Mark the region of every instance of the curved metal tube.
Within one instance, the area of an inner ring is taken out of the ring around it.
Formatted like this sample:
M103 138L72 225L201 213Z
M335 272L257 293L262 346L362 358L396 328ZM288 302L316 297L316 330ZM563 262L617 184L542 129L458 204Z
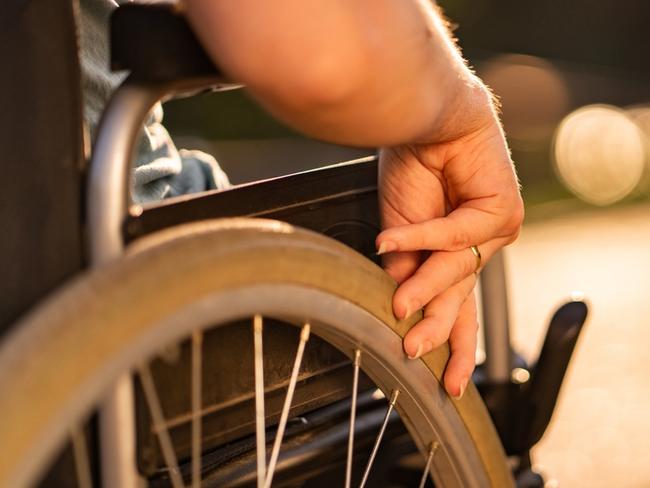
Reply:
M87 194L88 250L90 266L99 266L119 257L123 251L122 225L126 217L130 197L131 167L135 144L145 118L153 106L165 93L164 89L131 82L127 79L115 93L103 114L90 164ZM101 444L100 449L102 486L109 487L137 488L138 476L135 464L135 428L133 391L130 374L126 374L118 380L100 407L99 424Z
M116 91L105 110L100 124L90 163L87 193L88 256L91 267L98 266L120 257L124 250L123 227L130 206L131 170L136 141L141 132L143 123L154 104L167 96L205 89L219 82L213 78L195 79L163 84L139 82L128 77ZM138 476L135 458L135 427L133 391L130 374L126 374L118 380L101 405L99 422L101 445L100 449L102 486L109 488L138 488ZM223 85L227 89L234 87Z
M159 83L143 82L127 78L114 94L106 108L99 126L97 138L94 145L89 171L87 199L88 251L91 266L97 266L120 256L124 250L122 226L127 215L130 198L132 161L136 142L146 118L155 103L171 96L185 96L210 88L214 90L226 90L237 88L242 85L226 84L215 78L199 78L169 83Z

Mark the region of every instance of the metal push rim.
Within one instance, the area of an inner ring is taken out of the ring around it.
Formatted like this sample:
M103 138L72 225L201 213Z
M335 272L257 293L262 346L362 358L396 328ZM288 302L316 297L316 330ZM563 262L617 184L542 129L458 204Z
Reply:
M16 414L16 402L33 392L28 359L35 349L45 354L44 360L72 338L64 336L73 332L63 325L47 327L47 316L63 306L63 314L97 312L110 313L110 307L96 295L112 290L104 300L119 306L129 292L142 286L142 274L152 273L172 257L186 256L182 270L197 279L197 266L234 263L246 283L234 281L229 290L207 288L199 295L156 320L141 311L134 320L143 328L135 337L115 323L125 319L118 313L107 319L117 327L106 334L114 339L123 332L116 344L104 337L97 337L87 345L88 349L109 345L108 362L89 356L96 366L90 375L77 374L73 382L76 401L59 401L59 408L33 436L29 459L20 463L16 456L10 457L10 463L0 461L0 483L10 482L12 486L24 486L35 473L36 460L44 461L61 441L74 419L82 418L100 398L101 392L120 372L135 368L145 356L150 357L163 345L190 336L193 330L250 316L256 313L300 324L308 320L316 333L351 357L357 349L361 350L363 370L386 392L401 391L396 407L419 448L427 456L432 441L439 441L440 446L432 461L439 486L506 486L512 482L502 450L477 396L473 388L461 402L450 401L435 378L435 370L446 361L444 350L417 361L406 361L401 348L401 337L410 324L382 320L365 307L362 295L346 300L316 281L326 282L333 265L348 274L356 272L350 265L361 265L362 282L374 276L379 289L386 286L386 276L376 267L345 247L326 238L275 222L230 219L218 222L193 224L158 234L136 245L136 256L92 273L52 299L30 317L4 345L0 355L0 387L17 388L17 395L0 399L0 411ZM19 411L15 418L5 415L0 420L0 433L10 436L16 432L11 426L30 418L30 412ZM207 257L192 253L198 248L210 249L216 242L221 245ZM288 270L304 270L293 282L280 275ZM68 358L58 365L65 371L75 367L75 358ZM100 325L89 324L93 332L107 331L105 316ZM382 291L390 309L391 283ZM253 268L261 282L245 277ZM165 276L159 273L154 279L165 284ZM8 368L19 372L18 376L6 374ZM179 290L170 283L173 298ZM90 305L78 301L80 297L89 299ZM287 303L286 296L301 298ZM437 421L436 411L445 417ZM357 287L356 295L365 291Z

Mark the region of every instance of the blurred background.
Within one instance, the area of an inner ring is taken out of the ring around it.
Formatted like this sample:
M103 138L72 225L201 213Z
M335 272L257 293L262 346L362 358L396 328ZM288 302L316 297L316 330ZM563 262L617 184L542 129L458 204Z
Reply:
M521 0L444 0L439 2L453 23L466 57L502 100L503 121L521 181L528 214L521 237L508 251L511 316L515 346L529 360L535 360L552 309L577 290L585 294L592 304L592 313L573 360L552 425L533 454L535 463L548 479L547 487L650 487L650 348L650 2L646 0L551 0L534 2ZM271 177L373 154L371 149L346 148L306 139L266 116L241 90L171 101L166 104L166 123L180 147L202 149L215 155L234 184Z

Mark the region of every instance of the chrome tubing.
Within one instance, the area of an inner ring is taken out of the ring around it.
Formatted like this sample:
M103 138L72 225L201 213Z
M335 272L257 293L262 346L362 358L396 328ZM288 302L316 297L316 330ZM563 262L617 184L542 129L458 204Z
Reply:
M486 359L484 364L485 368L486 378L489 383L505 383L510 381L511 369L512 365L509 322L507 286L504 257L504 252L500 251L493 256L480 274L481 284L481 295Z
M124 250L123 231L122 227L130 207L131 169L135 146L145 119L155 103L173 94L187 94L208 88L219 89L233 89L236 85L226 85L214 78L200 78L171 83L155 83L138 81L128 77L113 95L104 112L98 130L90 162L86 204L87 208L88 252L90 266L97 267L120 257ZM102 486L106 488L138 488L138 474L136 465L134 402L131 375L127 373L119 379L108 393L100 408L99 423L101 444L100 457Z

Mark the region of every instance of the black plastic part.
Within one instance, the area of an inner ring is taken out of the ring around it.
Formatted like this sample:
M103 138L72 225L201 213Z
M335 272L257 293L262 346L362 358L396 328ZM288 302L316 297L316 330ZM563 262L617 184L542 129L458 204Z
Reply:
M545 483L543 477L532 468L529 451L519 457L519 464L514 471L514 475L517 488L544 488Z
M544 488L545 482L541 475L531 469L527 469L520 472L516 473L515 478L517 488Z
M585 302L579 301L572 301L561 306L554 315L548 328L544 343L537 362L533 368L530 379L522 388L520 392L519 415L513 434L506 448L509 452L519 452L529 449L540 440L550 422L567 369L580 333L588 315L588 308Z
M481 394L490 412L507 454L517 456L521 459L526 459L530 450L542 437L551 419L565 375L577 341L588 314L588 307L583 301L572 301L561 306L555 313L548 327L544 344L536 364L528 369L521 358L516 358L515 367L522 367L530 371L530 379L522 384L510 382L499 384L478 383Z
M377 159L373 157L357 162L351 162L238 187L225 191L178 198L145 209L140 216L129 218L125 225L125 240L130 241L142 236L174 225L211 218L240 216L273 218L320 232L344 243L370 258L378 262L374 240L380 229L377 202Z
M478 365L472 376L472 380L477 387L494 423L502 441L511 434L511 427L513 419L513 409L515 409L521 385L515 383L510 380L503 383L495 383L488 380L484 370L483 365ZM512 368L520 368L529 370L529 366L522 356L513 351L511 361Z
M175 81L188 78L211 77L219 74L217 69L199 42L176 4L163 3L151 4L140 4L134 3L124 5L114 11L111 18L111 68L116 71L123 70L130 71L132 78L141 81L156 81L160 82Z

